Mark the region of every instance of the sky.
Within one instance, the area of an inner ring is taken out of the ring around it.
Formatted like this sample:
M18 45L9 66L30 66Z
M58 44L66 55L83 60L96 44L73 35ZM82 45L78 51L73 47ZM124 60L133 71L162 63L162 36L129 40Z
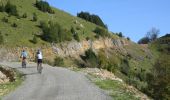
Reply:
M125 37L129 37L132 41L136 42L143 37L144 37L149 30L154 27L160 30L160 32L159 36L162 36L166 34L166 33L170 33L170 6L170 0L104 0L55 0L46 0L50 5L54 7L65 11L75 16L80 12L83 11L89 12L89 13L98 15L108 27L109 31L116 32L122 32Z

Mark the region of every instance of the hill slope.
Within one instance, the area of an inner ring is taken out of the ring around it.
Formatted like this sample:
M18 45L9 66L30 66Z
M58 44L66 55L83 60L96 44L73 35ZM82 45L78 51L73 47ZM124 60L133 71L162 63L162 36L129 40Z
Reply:
M73 27L75 28L77 33L80 34L80 39L84 39L87 37L94 37L94 35L93 31L96 27L96 25L92 23L86 21L76 17L72 16L69 14L60 10L53 8L55 14L51 14L43 12L39 10L35 6L35 4L36 0L10 0L11 4L13 4L17 6L17 8L20 18L19 18L15 16L9 16L8 14L4 12L0 12L0 19L3 19L4 17L8 19L8 21L7 23L2 21L0 21L0 25L1 29L0 30L3 35L4 35L5 43L6 46L24 46L22 45L31 46L35 46L29 41L33 39L34 34L40 35L38 34L42 33L41 29L38 27L41 20L47 22L51 20L51 21L59 23L65 30L70 30L72 26ZM33 16L33 12L34 14L35 12L38 18L38 21L34 22L35 21L31 21ZM44 41L42 41L39 37L38 41L39 40L38 44L40 45L45 44L49 44ZM21 16L25 13L27 14L27 18L21 18ZM10 26L14 23L18 24L16 28ZM0 1L4 3L2 4L6 4L4 0Z

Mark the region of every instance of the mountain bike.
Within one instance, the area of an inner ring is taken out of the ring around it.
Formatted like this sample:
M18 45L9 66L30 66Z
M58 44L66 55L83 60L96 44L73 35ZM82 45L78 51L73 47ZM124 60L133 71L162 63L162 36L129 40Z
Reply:
M26 68L26 59L24 57L22 60L22 68Z
M41 75L43 67L42 66L42 60L40 60L38 59L37 65L37 69L38 73L40 73Z

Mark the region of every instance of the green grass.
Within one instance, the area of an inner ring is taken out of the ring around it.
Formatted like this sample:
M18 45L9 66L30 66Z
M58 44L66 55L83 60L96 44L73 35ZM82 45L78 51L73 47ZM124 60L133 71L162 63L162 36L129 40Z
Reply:
M15 73L16 77L15 75L16 79L14 82L10 82L3 84L0 85L0 93L1 91L0 96L0 100L1 100L2 97L7 94L11 92L12 91L13 91L22 83L23 79L23 78L22 74L17 71L15 71Z
M134 96L135 95L130 92L126 91L126 90L122 84L121 82L110 80L99 80L101 79L95 81L96 86L97 85L101 88L110 92L110 94L114 100L140 100Z
M53 14L45 13L37 9L34 4L36 0L10 0L11 3L17 6L17 10L18 10L20 16L21 16L25 13L27 13L27 18L21 18L19 19L14 16L10 16L10 18L7 13L3 12L4 13L0 12L0 25L1 29L0 30L2 33L5 39L4 47L5 46L7 47L24 46L32 47L46 45L50 44L40 39L39 37L38 42L36 45L30 42L31 41L35 33L36 34L42 33L41 29L38 26L40 21L47 21L51 20L60 24L64 29L69 30L72 28L70 27L74 27L76 31L79 35L80 36L80 40L85 40L86 37L92 38L93 39L95 34L93 31L96 27L97 25L94 24L86 21L82 19L71 15L61 10L54 8L53 9L55 12L55 14ZM38 21L34 22L30 20L32 20L33 13L36 13L38 18ZM6 17L9 21L8 23L2 22L1 18ZM14 23L14 22L19 26L15 28L10 25ZM82 23L83 27L79 27ZM77 27L81 28L77 30ZM4 1L6 0L1 0ZM77 24L76 22L77 20Z
M87 78L98 86L100 86L98 87L106 91L106 93L108 93L113 99L114 100L139 100L139 98L135 97L134 94L128 91L127 90L123 84L123 83L118 81L107 79L101 79L101 78L97 76L92 73L89 73L87 76Z

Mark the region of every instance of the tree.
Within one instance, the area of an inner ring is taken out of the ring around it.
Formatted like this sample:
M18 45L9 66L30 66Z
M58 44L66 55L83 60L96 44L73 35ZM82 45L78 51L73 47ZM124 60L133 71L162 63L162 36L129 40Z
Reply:
M153 27L154 28L150 28L152 29L148 31L146 37L147 37L151 40L149 41L155 41L153 40L157 39L158 36L160 32L160 30Z
M130 38L128 36L127 39L128 40L130 41Z
M48 2L40 0L39 1L37 0L35 6L40 10L44 12L47 12L53 14L54 12L50 6Z
M142 38L137 42L140 44L148 44L148 43L153 41L157 39L159 33L160 33L159 29L153 28L151 30L147 32L146 36Z
M86 20L87 21L91 22L102 27L106 28L107 30L107 25L105 25L99 16L94 14L90 14L89 12L85 12L81 11L80 13L77 13L77 17L79 17Z
M148 44L150 41L149 37L145 37L141 38L138 42L138 44Z
M119 37L123 37L123 36L122 32L119 32L118 35Z

